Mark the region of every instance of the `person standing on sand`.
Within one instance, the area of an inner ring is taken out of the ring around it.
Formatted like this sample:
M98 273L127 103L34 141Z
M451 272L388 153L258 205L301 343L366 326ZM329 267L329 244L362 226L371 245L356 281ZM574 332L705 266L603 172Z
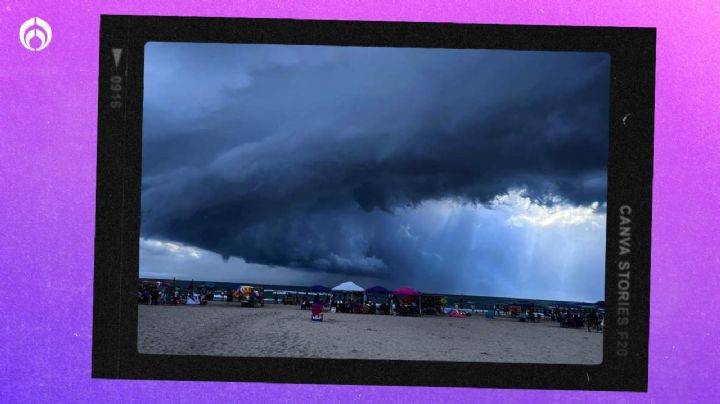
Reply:
M588 332L591 332L591 329L593 325L597 328L598 319L597 316L596 312L593 308L592 312L587 315L586 324L587 322L587 328Z
M151 293L151 297L152 305L157 305L158 303L159 292L157 288L158 287L154 287Z

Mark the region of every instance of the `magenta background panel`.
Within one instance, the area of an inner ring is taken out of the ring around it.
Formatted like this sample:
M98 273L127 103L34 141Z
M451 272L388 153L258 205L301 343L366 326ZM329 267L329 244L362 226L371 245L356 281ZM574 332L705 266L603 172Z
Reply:
M247 396L254 402L544 402L718 402L720 394L717 371L720 367L720 235L720 64L720 2L711 0L682 3L674 1L501 1L401 0L329 1L307 0L257 1L185 1L172 4L156 1L0 1L0 286L0 402L188 402L232 402ZM474 389L135 381L90 379L91 349L99 21L101 13L118 14L453 22L548 25L657 26L657 69L655 123L655 151L649 393L620 393ZM36 15L51 23L54 35L51 45L41 52L28 52L17 40L20 23Z

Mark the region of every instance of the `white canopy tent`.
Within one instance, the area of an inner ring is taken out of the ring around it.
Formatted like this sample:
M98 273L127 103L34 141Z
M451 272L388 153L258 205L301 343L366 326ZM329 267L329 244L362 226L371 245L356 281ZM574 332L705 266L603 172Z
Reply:
M331 289L333 290L331 291L344 292L364 292L364 289L358 285L350 281L339 284Z
M363 288L353 282L349 281L340 284L336 286L331 289L333 293L362 293L363 303L364 303L366 298L365 291Z

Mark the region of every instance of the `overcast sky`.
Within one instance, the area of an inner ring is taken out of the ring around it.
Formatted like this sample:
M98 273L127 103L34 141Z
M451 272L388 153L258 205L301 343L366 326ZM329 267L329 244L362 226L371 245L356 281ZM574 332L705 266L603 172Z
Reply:
M140 276L295 285L323 284L329 287L349 279L367 288L378 284L391 288L407 285L428 292L587 301L604 300L604 273L609 101L609 55L600 53L578 53L220 44L148 43L145 56Z

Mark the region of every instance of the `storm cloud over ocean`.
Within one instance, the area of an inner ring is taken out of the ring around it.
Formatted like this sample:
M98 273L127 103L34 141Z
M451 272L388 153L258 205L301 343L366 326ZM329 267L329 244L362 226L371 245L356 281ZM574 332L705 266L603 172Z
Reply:
M605 213L608 141L609 55L598 53L580 53L220 44L150 43L146 46L142 162L141 275L299 285L350 280L396 287L405 284L430 292L583 300L604 298Z

